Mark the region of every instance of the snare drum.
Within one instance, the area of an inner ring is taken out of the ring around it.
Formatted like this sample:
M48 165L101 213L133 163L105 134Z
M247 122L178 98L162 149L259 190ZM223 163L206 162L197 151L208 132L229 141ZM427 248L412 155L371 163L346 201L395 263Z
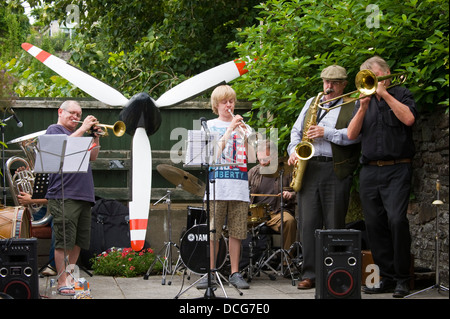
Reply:
M30 238L31 232L31 216L29 211L27 208L20 206L14 207L5 207L0 210L0 239L15 238Z
M257 204L251 204L249 207L249 212L247 220L248 226L252 227L268 219L269 209L269 204L259 203Z
M207 235L208 229L206 224L198 224L189 229L184 235L181 240L180 249L180 257L186 267L194 273L199 274L206 274L209 261L206 256L208 240ZM227 251L228 251L226 242L223 235L219 242L219 249L217 254L216 267L218 270L223 266L226 260Z

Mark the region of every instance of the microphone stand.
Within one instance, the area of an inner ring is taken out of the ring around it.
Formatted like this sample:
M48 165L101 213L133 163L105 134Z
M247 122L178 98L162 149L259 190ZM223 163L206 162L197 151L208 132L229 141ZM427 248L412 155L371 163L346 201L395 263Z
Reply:
M438 220L439 212L438 207L444 203L439 199L440 186L440 182L438 179L436 182L437 198L432 204L436 206L435 232L435 284L429 287L406 296L403 298L407 298L430 290L436 289L438 292L443 291L449 292L448 287L443 286L440 281L439 258L439 225Z

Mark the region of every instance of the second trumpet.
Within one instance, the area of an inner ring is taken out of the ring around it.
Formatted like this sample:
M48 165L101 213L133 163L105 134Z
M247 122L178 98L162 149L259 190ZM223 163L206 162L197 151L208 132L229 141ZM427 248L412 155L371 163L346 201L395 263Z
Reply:
M122 121L117 121L112 125L101 124L99 123L94 125L100 127L101 127L105 129L105 131L102 135L105 137L106 136L108 136L108 130L106 129L110 129L112 130L114 135L118 137L119 137L123 136L126 130L126 126L124 122ZM75 121L74 119L74 122L79 123L84 123L81 121ZM92 127L91 130L87 131L90 133L92 133Z

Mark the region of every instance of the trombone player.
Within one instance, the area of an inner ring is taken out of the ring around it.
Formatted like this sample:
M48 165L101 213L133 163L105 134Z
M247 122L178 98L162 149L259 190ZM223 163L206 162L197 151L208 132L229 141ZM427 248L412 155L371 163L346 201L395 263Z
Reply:
M360 152L360 144L358 139L352 141L347 138L347 126L353 113L354 103L347 103L341 107L326 111L318 107L318 98L322 95L321 100L325 108L330 108L343 103L343 97L328 103L323 102L342 95L347 83L347 72L342 66L332 65L325 68L320 74L323 81L323 96L320 92L318 97L309 99L304 106L291 131L291 139L287 149L289 156L288 165L293 165L297 162L308 165L300 170L304 171L301 186L297 193L299 225L303 256L302 279L298 284L298 289L309 289L315 287L315 229L330 229L344 228L346 215L349 203L349 198L353 172L358 164L358 159ZM296 150L298 145L305 140L311 141L312 155L308 160L301 160ZM300 169L294 169L294 176L299 173Z
M348 128L348 138L353 139L361 138L362 150L360 178L360 195L366 224L366 228L374 262L378 265L382 279L377 287L364 287L363 292L371 294L393 292L393 297L400 298L409 294L410 267L411 263L410 254L410 248L411 242L407 212L411 187L412 171L411 161L415 153L415 148L412 136L412 127L417 117L417 112L414 99L410 91L402 86L389 87L389 80L379 82L375 95L362 98L356 105L353 118ZM389 65L380 57L374 56L361 65L360 70L370 70L378 77L390 75Z

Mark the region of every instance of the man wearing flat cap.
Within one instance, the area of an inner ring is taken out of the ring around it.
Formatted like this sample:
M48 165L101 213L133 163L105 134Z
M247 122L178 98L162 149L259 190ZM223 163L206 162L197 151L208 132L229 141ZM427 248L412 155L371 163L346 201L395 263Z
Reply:
M354 103L347 103L341 107L335 108L327 112L318 108L317 113L317 122L309 127L308 131L304 132L305 125L311 118L311 108L316 97L312 97L305 104L291 131L291 139L287 149L289 156L288 165L294 165L297 160L295 148L301 141L304 134L313 141L315 151L313 157L309 159L302 180L302 186L297 195L297 213L299 220L300 240L302 244L303 261L301 281L297 284L299 289L309 289L315 287L315 229L340 229L345 228L345 218L349 204L350 190L354 170L357 168L360 151L360 143L358 139L350 141L347 136L347 128L353 113ZM347 73L344 67L332 65L325 68L321 73L324 93L321 101L326 101L342 95L347 84ZM343 103L343 98L322 105L329 108Z

